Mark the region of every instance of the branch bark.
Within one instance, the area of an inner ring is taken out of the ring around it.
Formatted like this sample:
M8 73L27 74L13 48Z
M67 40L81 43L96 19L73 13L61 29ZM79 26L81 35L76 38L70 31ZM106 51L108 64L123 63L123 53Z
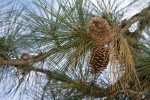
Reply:
M41 53L36 56L32 56L34 57L28 59L24 59L20 58L21 59L17 59L13 60L15 59L5 60L0 60L0 65L27 65L35 63L42 60L55 53L63 49L66 49L70 47L70 45L66 45L56 48L54 48L45 53L41 54Z
M135 15L128 20L127 21L125 26L120 30L120 34L122 34L126 33L131 26L133 24L138 21L145 21L143 20L148 19L149 21L150 17L150 6L148 6L148 7L144 9L139 13Z

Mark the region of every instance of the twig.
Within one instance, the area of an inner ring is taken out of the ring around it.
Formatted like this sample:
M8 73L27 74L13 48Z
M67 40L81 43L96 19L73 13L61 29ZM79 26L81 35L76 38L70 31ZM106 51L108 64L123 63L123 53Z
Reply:
M130 93L136 95L144 95L148 93L148 90L147 90L140 92L135 91L131 90L121 90L116 92L109 98L113 99L118 93Z
M53 54L61 50L63 49L61 48L66 49L68 48L72 45L66 45L56 48L54 48L45 53L41 54L41 53L36 56L34 56L31 58L24 60L26 59L19 58L21 59L17 59L13 60L15 59L7 60L0 60L0 65L27 65L35 63L44 59L48 57L48 56Z

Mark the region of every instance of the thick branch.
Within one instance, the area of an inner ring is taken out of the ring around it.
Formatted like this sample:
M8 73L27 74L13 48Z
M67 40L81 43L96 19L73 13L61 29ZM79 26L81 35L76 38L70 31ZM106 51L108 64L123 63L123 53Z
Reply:
M54 48L45 53L41 54L41 53L36 56L34 56L31 58L24 60L26 59L19 59L13 60L15 59L11 60L13 59L9 60L0 60L0 65L27 65L35 63L44 59L48 57L48 56L53 54L61 50L63 49L61 48L66 49L69 47L70 47L70 45L68 46L69 45L65 46L66 45L59 47L58 48Z
M135 15L131 18L128 20L127 21L125 26L121 29L120 33L122 34L126 33L131 26L133 24L138 21L145 21L145 19L150 19L150 6L144 9L139 13Z

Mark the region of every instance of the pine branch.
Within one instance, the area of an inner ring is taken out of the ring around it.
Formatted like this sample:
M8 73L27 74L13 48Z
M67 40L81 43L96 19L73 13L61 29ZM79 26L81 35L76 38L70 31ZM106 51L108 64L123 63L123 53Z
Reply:
M66 84L67 87L65 88L70 88L70 86L73 86L73 88L76 88L80 94L81 93L83 95L95 97L101 97L99 98L105 97L109 95L110 95L110 87L106 88L102 88L96 85L95 82L91 87L91 83L89 82L78 80L74 80L70 78L70 77L65 74L58 71L53 71L42 69L35 67L32 66L28 67L28 72L34 71L42 73L47 75L50 79L54 79L55 80L60 81ZM21 67L22 69L24 68L22 67ZM14 66L17 67L19 66Z
M38 56L34 56L31 58L26 60L22 59L12 60L0 60L0 65L26 65L35 63L44 59L48 57L48 56L53 54L57 52L63 48L64 49L69 48L66 46L62 46L64 47L60 47L52 49L49 51L45 53L37 55ZM131 19L127 20L126 25L121 29L120 33L123 34L129 29L132 24L138 21L142 21L146 19L150 19L150 7L148 7L146 8L139 13L132 17ZM143 15L144 13L144 17Z
M34 71L42 73L47 75L50 79L54 79L55 80L60 81L66 84L66 88L70 88L70 86L72 86L78 90L78 92L82 94L83 95L95 97L104 97L110 94L109 90L110 92L110 89L108 88L101 88L95 84L94 83L91 87L91 83L89 82L84 81L76 80L71 79L70 77L65 74L58 71L53 71L42 69L35 67L31 66L27 68L28 70L28 72ZM24 68L22 67L21 67L22 69ZM17 67L19 66L14 66Z
M133 24L138 21L145 21L145 19L150 19L150 6L144 9L139 13L135 15L128 20L127 21L124 27L121 29L120 33L122 34L126 33L131 26Z
M51 71L38 68L34 67L30 66L32 67L29 67L30 72L31 71L35 71L40 72L49 76L49 78L63 82L65 82L66 85L67 83L66 87L67 85L69 89L71 85L72 86L78 90L78 92L82 94L83 95L95 97L100 97L100 98L110 95L110 87L106 88L101 88L95 84L94 83L91 87L91 83L89 82L77 80L74 80L67 76L67 75L60 73L56 71Z
M63 49L66 49L70 47L72 45L66 45L68 46L65 45L60 47L54 48L45 53L41 53L36 56L34 56L28 59L24 59L22 58L14 60L15 59L9 60L0 60L0 65L27 65L32 64L47 58L49 56Z

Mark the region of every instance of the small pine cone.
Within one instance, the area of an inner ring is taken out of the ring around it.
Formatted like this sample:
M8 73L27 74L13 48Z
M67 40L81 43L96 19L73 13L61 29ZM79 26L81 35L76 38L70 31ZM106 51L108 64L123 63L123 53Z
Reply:
M91 65L91 73L94 74L100 73L105 69L106 69L107 66L109 62L109 48L104 46L100 46L102 47L97 47L93 49L90 56L92 56L90 58L90 62L89 62Z
M111 34L112 36L111 32L111 28L107 21L104 19L100 17L96 17L92 18L89 24L88 30L89 28L89 34L91 38L94 42L96 45L103 45L109 42L111 38Z

